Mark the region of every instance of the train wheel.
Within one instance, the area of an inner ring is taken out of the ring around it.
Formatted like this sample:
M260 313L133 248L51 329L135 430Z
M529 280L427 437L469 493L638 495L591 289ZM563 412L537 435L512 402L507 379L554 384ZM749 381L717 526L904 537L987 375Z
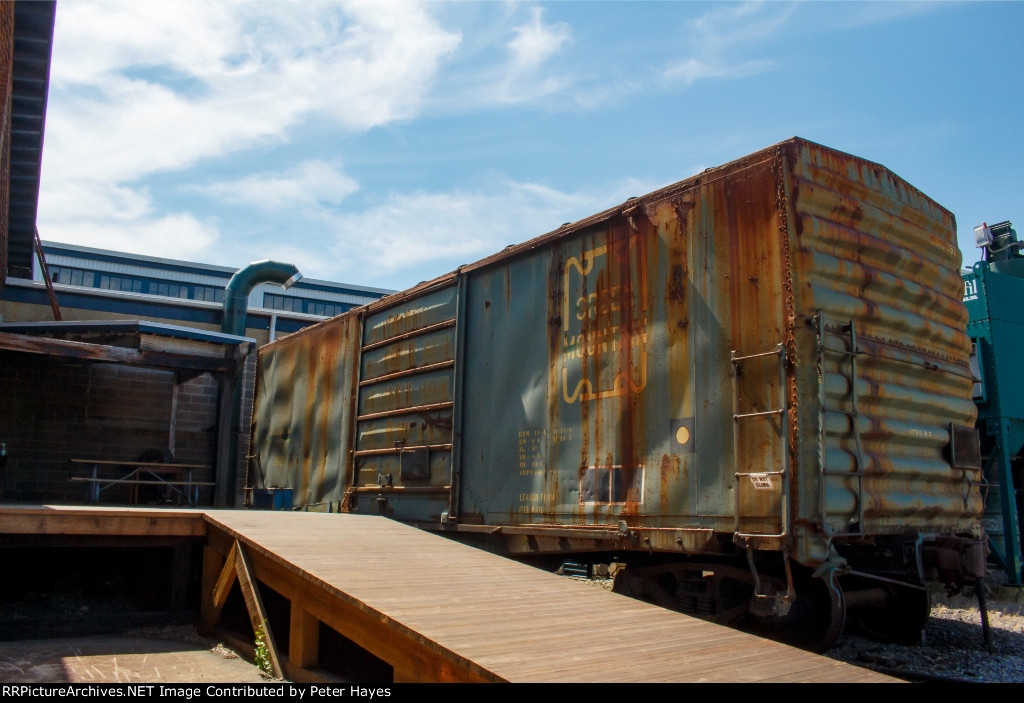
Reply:
M886 643L909 644L920 644L922 633L930 616L931 607L927 592L922 589L903 587L886 584L885 589L888 593L887 603L880 607L854 609L850 611L850 619L853 629L871 639Z
M845 610L842 593L830 573L826 578L806 577L799 579L795 584L796 597L788 614L784 616L759 617L753 631L766 636L810 651L823 652L832 647L842 633L845 622Z

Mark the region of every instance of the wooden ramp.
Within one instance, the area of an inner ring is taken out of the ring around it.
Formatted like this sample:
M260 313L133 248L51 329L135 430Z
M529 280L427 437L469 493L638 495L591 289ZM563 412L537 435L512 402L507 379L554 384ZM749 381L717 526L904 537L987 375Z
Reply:
M287 637L268 631L274 664L289 680L315 680L321 622L393 667L395 681L617 682L893 682L893 678L647 604L564 578L380 517L345 514L251 511L156 511L104 509L90 514L86 524L94 531L106 519L140 525L151 530L164 518L180 522L186 515L205 525L206 543L203 571L203 616L205 627L215 627L232 585L238 582L254 622L267 621L259 591L270 588L288 601ZM50 508L47 517L51 530L59 521L53 511L82 513L80 508ZM0 533L11 523L0 510ZM179 525L174 530L196 535Z
M296 646L296 620L318 619L394 666L396 681L624 682L773 681L859 682L893 680L856 667L630 599L499 557L381 517L339 514L227 511L208 511L212 546L224 550L236 538L249 553L255 577L288 598L292 602L290 650ZM297 646L303 654L311 648L308 642ZM299 637L314 628L299 627Z

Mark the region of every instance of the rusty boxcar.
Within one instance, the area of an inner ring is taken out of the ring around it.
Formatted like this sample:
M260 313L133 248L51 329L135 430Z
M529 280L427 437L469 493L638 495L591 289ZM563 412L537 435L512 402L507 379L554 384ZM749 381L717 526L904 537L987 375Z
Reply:
M516 555L556 555L626 562L617 590L726 623L752 622L808 646L826 647L838 635L847 612L863 627L889 638L914 637L929 614L925 579L961 580L979 574L983 504L959 266L953 215L879 164L795 138L556 230L268 345L260 349L248 485L291 487L296 508L382 514Z

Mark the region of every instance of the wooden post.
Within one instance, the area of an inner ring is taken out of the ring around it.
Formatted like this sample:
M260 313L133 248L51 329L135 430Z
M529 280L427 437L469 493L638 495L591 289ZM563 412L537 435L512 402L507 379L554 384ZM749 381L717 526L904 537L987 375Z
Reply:
M238 580L249 614L253 629L257 634L261 629L264 635L273 675L282 679L284 675L275 641L266 612L264 605L260 596L258 586L246 557L244 547L236 541L232 551L236 553L235 564Z
M181 613L187 610L188 602L188 584L190 580L192 569L192 546L188 541L176 544L171 548L172 558L171 608L173 613Z
M172 456L175 456L176 433L177 415L180 385L179 380L179 375L175 371L171 397L170 414L170 420L168 444L168 448Z
M201 621L201 631L205 634L209 634L218 621L224 605L236 576L236 565L237 541L232 546L226 559L216 550L208 545L204 549L204 558L202 580Z
M293 667L309 668L314 666L318 663L319 651L319 620L304 609L297 596L292 599L291 604L289 653L289 662Z
M229 465L232 456L231 445L234 435L232 424L232 412L235 389L235 377L229 373L220 373L215 376L218 382L220 393L218 420L217 452L215 474L215 503L217 507L234 507L234 492L235 488L233 484L235 473Z
M219 606L216 605L217 599L216 593L220 575L222 575L225 560L222 554L210 546L204 546L203 558L200 624L200 632L204 635L209 635L216 624L223 606L223 598ZM234 576L233 563L230 572ZM226 592L223 597L226 599Z

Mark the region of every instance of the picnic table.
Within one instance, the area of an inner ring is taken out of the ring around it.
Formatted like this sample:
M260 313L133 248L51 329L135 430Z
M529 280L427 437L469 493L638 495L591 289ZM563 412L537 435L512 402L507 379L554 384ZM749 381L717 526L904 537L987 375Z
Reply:
M132 504L138 504L139 487L144 485L161 486L165 488L165 495L194 506L198 503L198 492L200 487L216 485L212 482L193 481L193 470L210 467L204 464L152 462L125 460L70 459L72 465L92 467L90 476L72 476L69 481L87 484L86 502L93 505L98 504L101 491L116 485L125 485L132 486ZM99 478L100 467L118 467L126 471L122 476L115 478Z

